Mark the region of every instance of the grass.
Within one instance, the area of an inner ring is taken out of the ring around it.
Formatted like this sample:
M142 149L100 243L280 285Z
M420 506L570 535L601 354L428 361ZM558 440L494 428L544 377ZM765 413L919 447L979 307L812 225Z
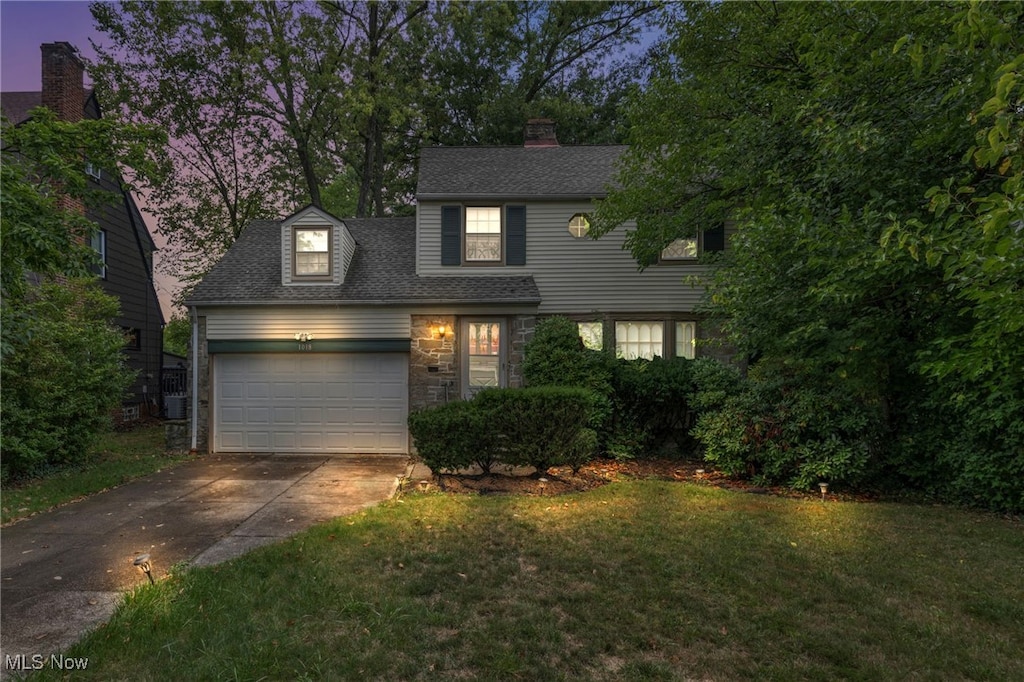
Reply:
M1024 680L1024 528L1019 520L941 507L783 499L671 482L633 480L566 497L414 495L314 528L294 538L213 568L178 570L163 582L132 591L112 620L66 653L89 658L88 670L74 673L75 679L256 679L792 680ZM61 673L44 670L38 679L57 679Z
M154 472L186 458L186 455L164 455L164 429L162 425L153 425L122 432L113 431L100 435L81 465L59 471L45 477L27 481L14 485L5 485L2 491L0 510L0 523L4 524L103 490Z

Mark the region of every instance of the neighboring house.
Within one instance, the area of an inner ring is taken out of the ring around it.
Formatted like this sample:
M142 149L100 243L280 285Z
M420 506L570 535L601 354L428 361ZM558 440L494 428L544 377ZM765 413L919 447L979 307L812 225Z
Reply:
M421 152L416 218L340 219L310 206L283 220L253 222L194 291L188 303L198 341L193 361L198 389L192 405L196 448L216 452L410 452L406 419L409 411L471 396L485 386L521 386L524 348L539 317L561 314L577 321L585 343L625 357L694 356L694 339L703 334L695 307L703 292L684 280L705 270L696 260L698 251L724 248L723 229L709 231L696 240L677 240L663 254L662 262L641 272L623 245L627 224L598 240L586 238L588 214L611 182L623 146L558 147L550 121L531 121L524 147L426 148Z
M156 248L132 195L124 188L117 170L96 167L83 158L83 164L94 185L118 197L115 203L85 210L86 216L98 225L98 232L92 237L91 244L102 260L102 266L97 268L103 290L120 300L121 314L112 322L124 329L126 340L124 352L128 366L138 373L124 404L127 420L148 413L159 414L162 358L162 328L164 321L154 285L152 271L152 256ZM17 124L27 120L31 109L40 106L48 106L63 120L100 119L101 112L94 93L84 88L84 66L73 47L66 42L42 44L42 92L0 92L0 106L10 122Z

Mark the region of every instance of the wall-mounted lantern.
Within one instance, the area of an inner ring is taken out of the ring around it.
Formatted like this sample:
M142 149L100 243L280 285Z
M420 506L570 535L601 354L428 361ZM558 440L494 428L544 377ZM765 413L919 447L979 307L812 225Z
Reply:
M314 334L304 331L302 332L297 332L294 336L295 340L299 342L299 349L306 351L312 350L312 346L311 342L314 338Z
M443 340L445 339L448 331L446 326L443 324L439 324L437 327L437 333L439 338Z

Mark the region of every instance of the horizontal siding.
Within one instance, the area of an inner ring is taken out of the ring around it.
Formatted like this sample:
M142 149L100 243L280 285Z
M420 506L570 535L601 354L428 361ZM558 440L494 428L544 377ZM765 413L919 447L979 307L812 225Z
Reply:
M705 273L706 267L695 264L663 266L653 266L642 272L638 271L636 262L623 246L628 223L598 240L573 238L568 231L568 223L573 214L591 212L592 206L587 202L548 202L527 204L527 257L525 266L478 267L472 266L444 267L440 265L440 202L419 203L417 214L417 273L423 276L508 275L533 275L543 299L538 312L545 314L599 311L692 311L703 295L703 289L694 287L686 281L688 277Z
M244 339L291 340L297 332L308 332L321 339L410 338L410 310L393 308L345 308L304 306L283 308L262 307L258 309L222 308L203 309L202 314L207 315L207 339L212 340L239 340Z

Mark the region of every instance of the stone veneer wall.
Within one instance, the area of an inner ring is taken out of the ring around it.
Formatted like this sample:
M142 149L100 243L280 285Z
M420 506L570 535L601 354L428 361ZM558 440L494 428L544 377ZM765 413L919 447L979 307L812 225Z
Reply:
M412 315L410 327L411 344L409 366L409 410L413 411L459 399L460 395L459 379L459 368L457 358L457 325L455 316ZM447 331L444 339L439 338L436 332L437 325L444 325Z
M522 387L525 383L522 370L525 354L525 346L532 339L536 324L537 316L517 316L511 319L510 323L508 369L508 387Z

